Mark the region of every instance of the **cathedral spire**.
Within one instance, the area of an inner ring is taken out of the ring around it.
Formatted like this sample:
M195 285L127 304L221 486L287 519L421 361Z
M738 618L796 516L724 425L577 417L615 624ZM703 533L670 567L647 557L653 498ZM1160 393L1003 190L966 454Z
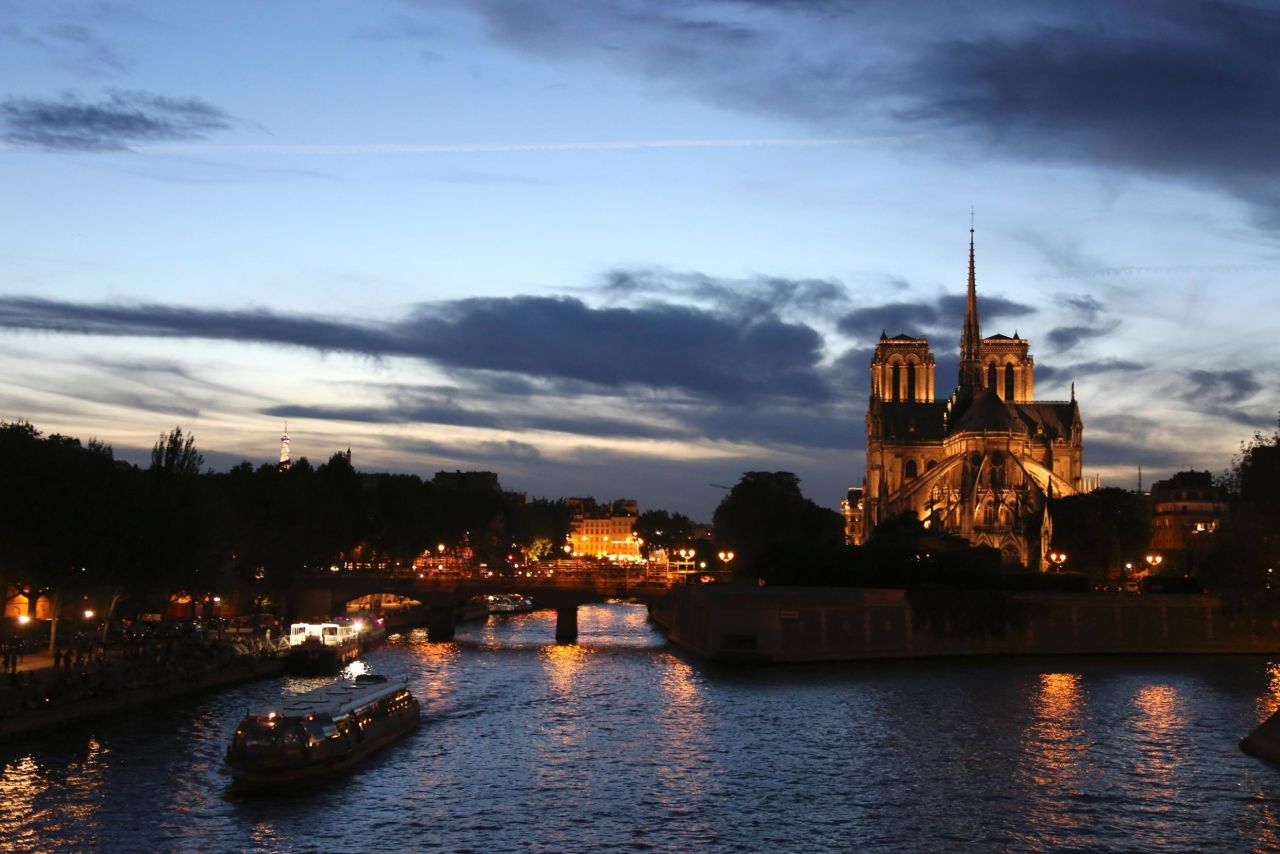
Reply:
M981 338L977 306L974 237L974 231L971 212L970 247L966 309L962 333L959 374L959 387L977 393L982 387L982 376L980 346Z

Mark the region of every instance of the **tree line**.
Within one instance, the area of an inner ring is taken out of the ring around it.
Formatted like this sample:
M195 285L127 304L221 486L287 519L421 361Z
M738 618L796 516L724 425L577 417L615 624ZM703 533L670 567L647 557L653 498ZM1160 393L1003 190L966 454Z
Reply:
M48 599L55 617L91 596L106 619L125 598L134 611L161 610L175 593L201 596L243 584L279 596L301 571L351 560L373 563L406 563L440 543L452 550L467 546L475 561L500 566L513 552L546 554L565 540L570 513L562 501L524 500L500 492L455 490L412 475L357 472L347 453L336 453L316 467L302 457L287 468L244 462L227 472L208 472L193 437L178 427L158 437L146 468L116 458L110 445L58 435L45 436L27 422L0 422L0 589Z

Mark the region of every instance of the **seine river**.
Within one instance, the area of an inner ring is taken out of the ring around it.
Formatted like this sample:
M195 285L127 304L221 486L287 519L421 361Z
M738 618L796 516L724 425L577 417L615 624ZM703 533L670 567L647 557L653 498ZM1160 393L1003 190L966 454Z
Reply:
M376 672L407 675L424 706L423 727L343 780L306 792L265 799L229 798L221 755L241 714L315 681L272 679L166 707L136 719L116 718L0 751L0 851L471 851L1242 850L1280 847L1280 770L1239 753L1236 741L1280 703L1280 665L1259 657L952 660L793 668L723 668L700 663L669 648L636 606L583 608L579 645L554 646L552 613L503 618L461 626L455 644L429 644L421 632L396 637L364 660Z

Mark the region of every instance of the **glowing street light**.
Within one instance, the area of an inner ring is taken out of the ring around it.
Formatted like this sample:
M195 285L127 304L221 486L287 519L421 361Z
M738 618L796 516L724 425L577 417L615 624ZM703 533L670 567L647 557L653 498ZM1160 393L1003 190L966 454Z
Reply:
M17 617L17 621L19 625L28 625L31 621L31 617L26 614L22 614Z
M727 571L729 563L735 558L735 552L726 550L718 552L717 556L722 563L722 569Z
M90 609L86 609L83 613L84 619L89 620L93 619L95 615L94 611Z
M1055 571L1060 572L1063 566L1069 557L1065 552L1053 551L1048 556L1049 560L1055 565Z
M1157 553L1153 553L1145 555L1145 560L1149 567L1151 572L1157 572L1164 559L1163 556Z

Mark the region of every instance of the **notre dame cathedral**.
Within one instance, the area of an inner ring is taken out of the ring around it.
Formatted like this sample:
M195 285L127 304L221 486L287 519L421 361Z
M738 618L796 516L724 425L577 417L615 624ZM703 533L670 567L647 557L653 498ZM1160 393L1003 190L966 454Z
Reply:
M914 512L928 527L956 534L976 545L995 547L1007 564L1045 570L1052 538L1048 500L1082 492L1082 423L1073 391L1070 402L1034 401L1034 362L1025 339L998 334L981 338L975 276L973 234L971 230L967 302L961 338L958 385L947 400L935 400L934 360L927 339L882 334L871 363L872 386L867 419L867 461L861 501L851 503L851 514L861 505L861 519L849 519L853 540L863 540L885 519L904 512Z

